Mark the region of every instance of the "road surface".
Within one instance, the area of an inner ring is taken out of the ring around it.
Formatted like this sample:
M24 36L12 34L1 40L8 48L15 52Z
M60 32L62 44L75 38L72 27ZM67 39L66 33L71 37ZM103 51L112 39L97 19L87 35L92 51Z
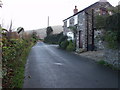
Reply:
M42 43L44 42L39 42L34 46L33 46L27 60L25 71L25 76L23 88L117 88L118 86L118 72L105 67L95 63L93 60L86 58L80 56L73 53L68 52L60 49L55 45L49 45Z

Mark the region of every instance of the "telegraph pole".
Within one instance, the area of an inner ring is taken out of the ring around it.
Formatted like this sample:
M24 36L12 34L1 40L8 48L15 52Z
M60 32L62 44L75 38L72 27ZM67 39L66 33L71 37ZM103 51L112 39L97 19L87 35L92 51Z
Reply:
M49 15L48 17L48 28L49 26Z

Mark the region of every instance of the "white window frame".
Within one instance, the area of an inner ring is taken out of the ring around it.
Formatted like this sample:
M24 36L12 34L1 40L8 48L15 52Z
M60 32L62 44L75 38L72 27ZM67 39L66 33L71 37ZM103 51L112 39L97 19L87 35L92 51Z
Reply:
M70 23L68 22L70 22L68 18L67 23L67 27L69 27Z
M75 15L74 18L74 25L78 24L78 15Z

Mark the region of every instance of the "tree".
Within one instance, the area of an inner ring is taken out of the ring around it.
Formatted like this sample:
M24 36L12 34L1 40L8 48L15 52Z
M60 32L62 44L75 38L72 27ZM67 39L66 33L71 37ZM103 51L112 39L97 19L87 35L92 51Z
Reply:
M53 31L52 27L50 25L48 28L47 26L46 34L47 32L47 36L51 35Z
M110 16L106 19L105 28L106 30L119 31L120 31L120 13L116 13L114 14L111 16Z
M119 47L120 43L120 13L117 13L113 15L108 17L106 20L105 29L106 29L108 34L106 38L107 41L111 44L114 44L112 45L113 47L118 45ZM112 43L112 42L113 42L114 43Z
M95 27L98 29L104 29L105 27L106 17L107 19L108 15L104 15L104 16L99 15L95 17Z
M113 8L109 8L109 12L110 11L114 13L120 13L120 5L117 5L117 6Z
M111 22L112 20L109 21L107 20L107 23L106 20L107 18L110 17L110 15L108 15L106 14L106 15L99 15L95 17L95 26L97 29L106 29L106 26L108 27L107 25L109 25L109 26L113 26L114 24L112 24L112 22ZM120 13L120 5L117 6L112 8L109 8L108 11L111 12L112 15L111 16L113 16L114 14L116 14L116 16L119 15L115 13ZM118 20L116 17L113 17L116 18L116 20ZM109 24L110 22L112 25ZM115 27L117 27L117 25ZM111 18L111 19L113 19ZM116 22L115 22L116 23ZM107 24L107 25L106 25Z

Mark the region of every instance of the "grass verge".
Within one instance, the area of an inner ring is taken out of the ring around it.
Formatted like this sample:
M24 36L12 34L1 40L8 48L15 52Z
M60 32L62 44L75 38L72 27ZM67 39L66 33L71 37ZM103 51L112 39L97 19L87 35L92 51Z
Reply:
M101 60L97 62L98 64L103 65L112 69L113 70L120 70L120 68L118 68L114 66L111 64L110 64L103 60Z

